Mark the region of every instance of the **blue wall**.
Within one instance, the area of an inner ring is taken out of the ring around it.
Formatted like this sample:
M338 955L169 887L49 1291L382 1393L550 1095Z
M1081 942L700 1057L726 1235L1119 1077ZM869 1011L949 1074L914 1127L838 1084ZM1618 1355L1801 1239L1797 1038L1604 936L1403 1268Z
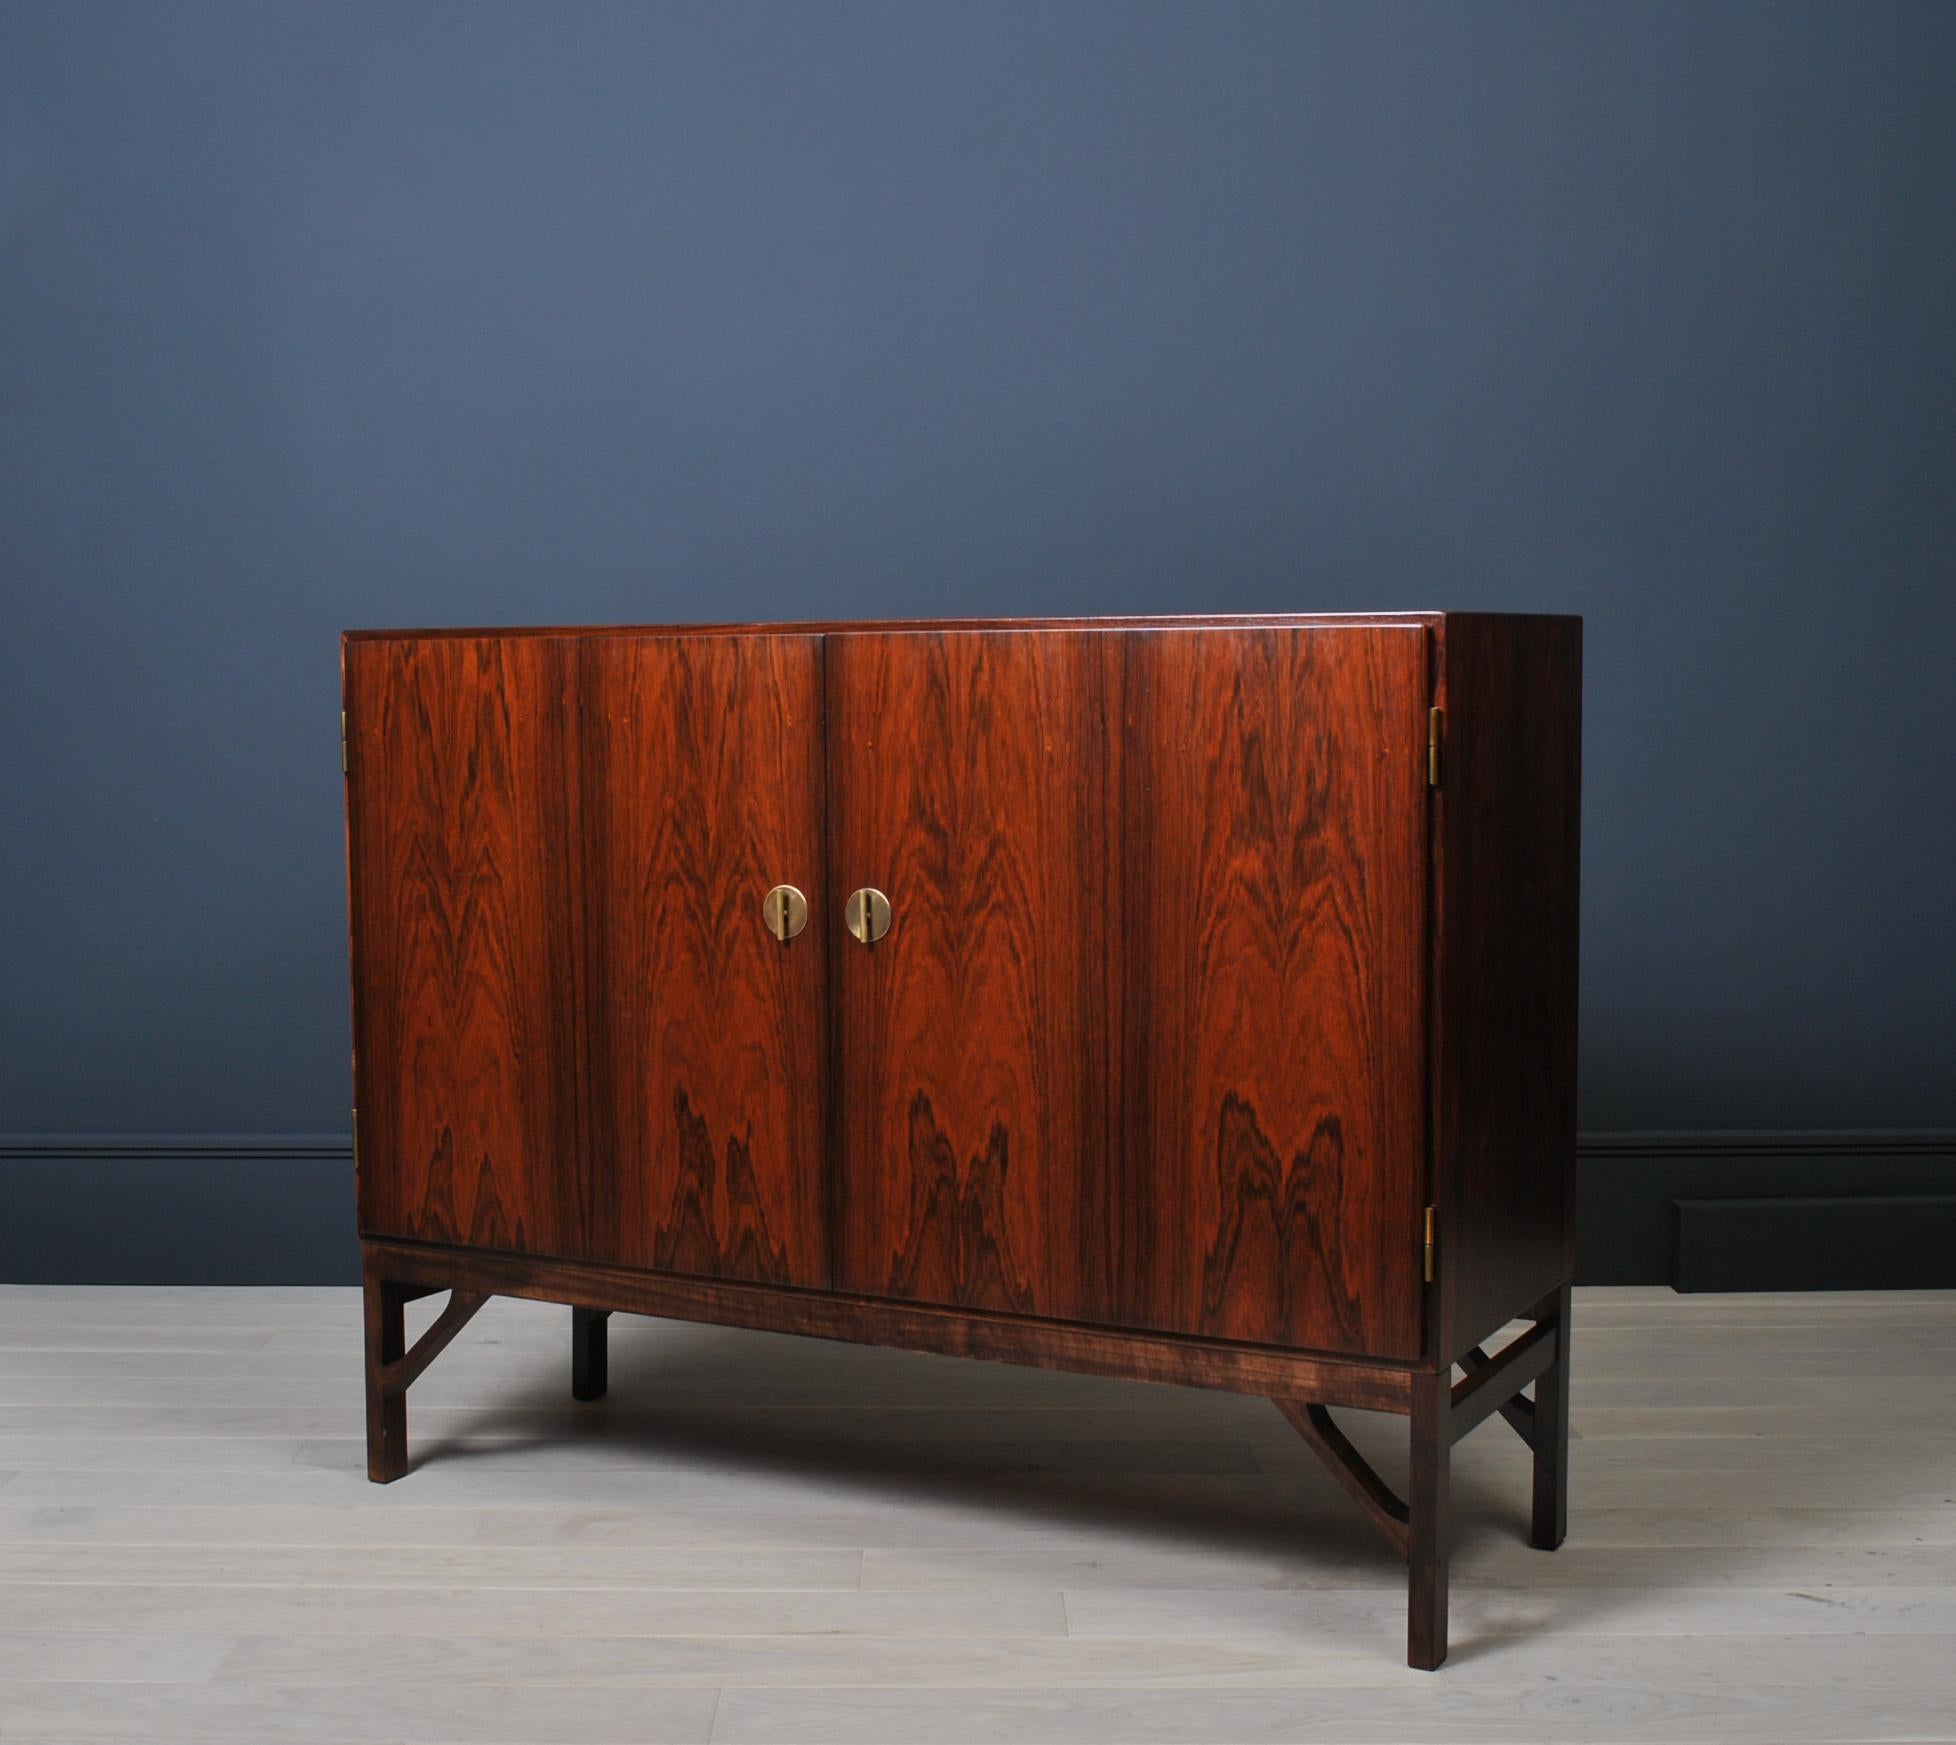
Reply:
M1583 1124L1606 1129L1955 1125L1956 783L1956 8L1937 5L941 5L5 4L0 40L0 1133L340 1131L348 1098L336 633L345 625L1462 605L1583 612L1589 622Z

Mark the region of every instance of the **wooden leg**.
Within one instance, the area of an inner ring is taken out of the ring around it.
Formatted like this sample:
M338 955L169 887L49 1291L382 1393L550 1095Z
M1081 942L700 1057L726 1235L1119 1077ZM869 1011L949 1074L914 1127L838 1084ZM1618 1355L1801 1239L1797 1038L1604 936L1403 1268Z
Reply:
M405 1356L405 1305L409 1293L368 1269L363 1274L365 1331L365 1370L368 1477L374 1483L390 1483L407 1471L406 1390L389 1388L388 1377Z
M1557 1348L1553 1363L1537 1378L1533 1415L1533 1501L1530 1543L1537 1548L1553 1551L1566 1538L1567 1504L1571 1289L1566 1283L1541 1311L1555 1320Z
M404 1307L409 1301L441 1293L443 1285L405 1282L383 1277L369 1257L362 1262L365 1336L365 1384L369 1479L377 1483L390 1483L407 1472L406 1394L409 1387L489 1300L486 1293L451 1288L447 1304L410 1350L406 1345Z
M1408 1666L1423 1670L1437 1670L1447 1655L1448 1569L1450 1530L1451 1371L1446 1368L1432 1375L1415 1374L1410 1424L1411 1452L1408 1509Z
M572 1307L573 1374L572 1383L573 1398L582 1401L591 1401L604 1397L608 1386L608 1322L611 1312Z

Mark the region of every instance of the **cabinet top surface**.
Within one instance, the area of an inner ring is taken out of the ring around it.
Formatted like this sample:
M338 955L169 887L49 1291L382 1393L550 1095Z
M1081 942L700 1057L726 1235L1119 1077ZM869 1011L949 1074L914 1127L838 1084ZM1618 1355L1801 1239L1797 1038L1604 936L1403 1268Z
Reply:
M696 623L347 629L345 640L499 637L552 637L598 635L808 634L839 633L939 633L1038 630L1166 630L1203 628L1434 627L1453 617L1535 617L1548 615L1411 611L1407 612L1144 615L1127 616L913 618L726 623Z

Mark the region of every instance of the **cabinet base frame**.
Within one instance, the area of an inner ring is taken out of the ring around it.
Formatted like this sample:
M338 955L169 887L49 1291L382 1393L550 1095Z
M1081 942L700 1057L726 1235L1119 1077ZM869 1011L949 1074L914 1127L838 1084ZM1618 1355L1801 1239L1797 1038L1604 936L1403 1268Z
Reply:
M1434 1669L1446 1658L1451 1447L1460 1437L1497 1412L1520 1434L1535 1458L1531 1544L1553 1550L1566 1534L1569 1285L1565 1284L1524 1313L1535 1324L1491 1358L1479 1345L1460 1355L1463 1380L1452 1382L1453 1363L1437 1368L893 1302L778 1286L647 1273L633 1269L392 1240L363 1241L369 1478L384 1484L407 1472L406 1389L492 1294L573 1305L573 1393L594 1400L606 1390L606 1319L616 1311L1270 1397L1408 1564L1408 1665ZM1328 1415L1331 1405L1385 1411L1410 1419L1410 1483L1403 1501L1387 1487ZM411 1351L405 1347L403 1309L408 1300L445 1290L452 1300Z
M1539 1549L1557 1549L1566 1535L1568 1307L1570 1292L1566 1284L1529 1311L1534 1324L1492 1358L1478 1345L1459 1360L1466 1375L1456 1384L1447 1372L1416 1372L1410 1420L1411 1449L1409 1495L1404 1500L1392 1491L1333 1421L1323 1403L1279 1398L1275 1404L1409 1567L1408 1665L1433 1670L1446 1658L1451 1447L1496 1412L1515 1429L1534 1455L1534 1511L1529 1542ZM1537 1389L1533 1401L1519 1391L1532 1381Z

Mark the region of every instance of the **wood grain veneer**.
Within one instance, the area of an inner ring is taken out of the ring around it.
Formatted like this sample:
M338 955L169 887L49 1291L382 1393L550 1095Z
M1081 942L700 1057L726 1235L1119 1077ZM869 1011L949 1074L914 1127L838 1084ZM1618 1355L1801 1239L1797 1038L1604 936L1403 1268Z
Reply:
M1120 640L1092 633L909 633L836 635L828 640L831 882L838 891L873 885L892 900L891 932L870 948L844 937L833 956L838 1061L837 1284L864 1294L1065 1319L1108 1321L1115 1172L1121 993L1116 947L1122 926L1119 852Z
M1135 634L1128 641L1127 888L1132 906L1125 943L1130 1009L1126 1122L1131 1180L1144 1185L1150 1232L1128 1309L1134 1323L1321 1350L1412 1359L1422 1350L1420 1263L1425 1193L1424 1004L1427 632L1410 626L1387 629L1324 627Z
M811 895L811 928L825 933L821 647L816 637L371 639L348 647L349 811L357 986L356 1059L361 1110L363 1232L805 1285L825 1284L826 1005L819 950L785 950L757 923L764 891L789 875Z

